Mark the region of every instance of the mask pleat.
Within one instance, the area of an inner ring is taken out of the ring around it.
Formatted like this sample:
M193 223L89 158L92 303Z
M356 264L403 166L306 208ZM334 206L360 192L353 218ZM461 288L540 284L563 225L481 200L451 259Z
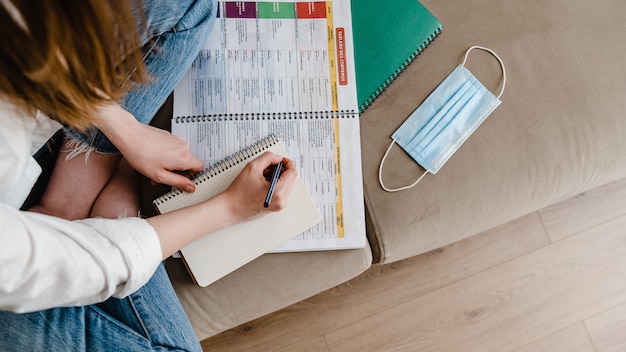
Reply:
M431 116L435 115L448 101L448 96L462 88L462 83L451 78L455 73L462 74L462 72L456 72L465 70L463 67L459 66L440 84L439 88L432 92L426 99L405 121L394 133L391 137L395 140L406 138L408 134L421 133L422 135L431 131L427 125L430 121Z
M414 137L409 144L408 148L419 154L429 145L433 142L441 138L446 138L442 134L448 133L457 129L458 122L455 118L456 114L463 109L463 108L476 92L476 90L472 83L466 81L461 86L444 105L439 110L428 123L433 126L426 135Z

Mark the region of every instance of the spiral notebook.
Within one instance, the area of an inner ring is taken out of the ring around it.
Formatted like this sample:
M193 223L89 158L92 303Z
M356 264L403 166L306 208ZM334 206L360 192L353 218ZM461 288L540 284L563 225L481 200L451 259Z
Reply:
M383 2L376 0L360 0L352 2L352 15L354 38L354 53L356 64L356 78L358 90L358 103L360 112L364 111L403 70L440 34L443 28L441 24L429 10L416 0L404 0L389 2Z
M366 245L365 220L362 180L360 126L353 54L350 0L331 0L322 2L299 1L277 2L255 1L220 1L217 22L192 65L175 89L171 132L189 143L193 155L210 165L270 134L277 136L283 143L289 156L294 162L305 187L322 215L322 222L271 250L277 252L333 250L362 248Z
M287 205L283 210L267 214L259 218L233 225L199 239L181 249L181 255L190 273L198 285L203 287L208 285L320 222L321 216L300 178L297 179ZM267 150L283 156L287 155L284 145L277 137L271 135L214 164L194 179L197 189L192 193L174 190L152 202L160 213L165 213L210 199L225 190L248 162Z

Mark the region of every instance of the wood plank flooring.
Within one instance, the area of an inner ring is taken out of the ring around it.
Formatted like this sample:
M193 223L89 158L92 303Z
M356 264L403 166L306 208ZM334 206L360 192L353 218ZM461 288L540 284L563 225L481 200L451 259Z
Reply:
M362 275L335 288L202 342L205 351L319 351L323 352L366 351L581 351L626 351L626 272L626 179L577 196L489 231L432 252L394 263L373 267Z

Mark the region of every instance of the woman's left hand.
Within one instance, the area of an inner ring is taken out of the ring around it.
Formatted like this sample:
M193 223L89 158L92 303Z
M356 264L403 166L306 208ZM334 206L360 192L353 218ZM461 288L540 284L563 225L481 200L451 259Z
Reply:
M116 104L104 107L101 111L101 118L97 126L111 141L120 151L133 168L154 182L174 186L192 193L195 189L194 183L187 177L178 172L196 173L202 170L204 166L202 161L192 155L188 144L179 137L158 128L140 123L127 111Z

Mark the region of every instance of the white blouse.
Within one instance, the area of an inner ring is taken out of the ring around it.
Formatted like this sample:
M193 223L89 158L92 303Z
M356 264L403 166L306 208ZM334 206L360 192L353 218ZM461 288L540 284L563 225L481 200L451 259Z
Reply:
M50 216L19 210L41 172L41 168L32 157L34 136L51 120L41 116L37 118L21 116L12 105L0 99L0 310L27 312L62 306L80 306L102 301L111 296L119 298L124 297L137 290L149 280L161 260L161 247L154 229L144 220L138 218L110 219L95 218L76 221L69 221Z

